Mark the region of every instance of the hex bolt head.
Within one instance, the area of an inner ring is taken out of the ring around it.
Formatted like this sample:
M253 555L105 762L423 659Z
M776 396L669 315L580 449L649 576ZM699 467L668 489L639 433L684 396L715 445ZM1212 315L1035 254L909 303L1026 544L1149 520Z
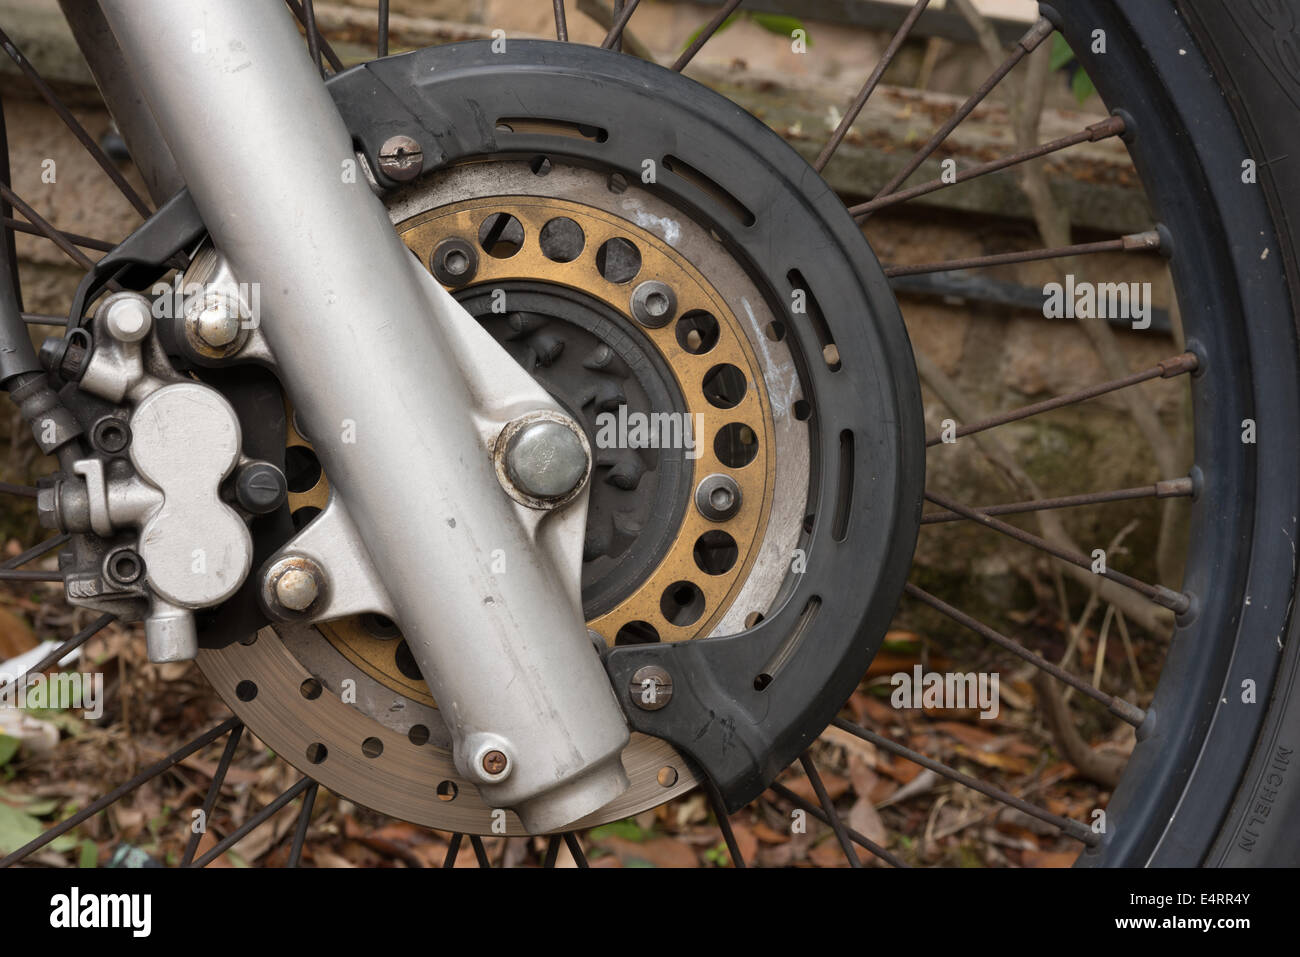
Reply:
M128 343L137 342L147 337L152 327L152 316L150 304L143 296L133 293L121 293L110 298L103 306L105 327L112 337L121 342Z
M290 610L299 612L304 611L315 601L319 594L319 585L314 575L304 569L294 568L286 571L277 579L275 590L277 599L282 606Z
M286 478L279 468L267 462L253 462L241 468L236 478L235 491L237 502L252 514L267 514L274 511L286 500L288 491Z
M493 749L487 752L482 759L482 767L485 773L494 777L500 775L506 770L508 763L506 756L502 751Z
M436 278L445 285L459 287L471 281L476 273L478 266L478 255L474 247L464 239L453 237L444 240L435 247L430 259L430 268Z
M672 678L664 668L654 665L640 667L634 674L629 683L629 693L633 702L642 710L652 711L662 709L670 702L673 692Z
M674 291L666 284L656 280L646 280L634 288L630 303L633 317L641 324L649 328L660 328L672 320L675 314L677 305Z
M379 169L388 177L399 182L406 182L415 178L421 172L423 164L422 148L413 138L403 135L397 135L387 139L382 145L378 157Z
M739 511L742 503L742 493L738 484L730 475L715 473L707 476L698 484L695 494L695 503L698 511L707 519L714 522L721 522L729 520Z
M278 560L268 569L262 580L262 594L263 602L272 615L287 620L299 619L321 600L328 584L324 572L313 560L300 556L288 556Z
M241 332L241 323L238 306L225 296L209 296L203 302L193 321L194 333L204 344L214 349L223 350L235 342Z

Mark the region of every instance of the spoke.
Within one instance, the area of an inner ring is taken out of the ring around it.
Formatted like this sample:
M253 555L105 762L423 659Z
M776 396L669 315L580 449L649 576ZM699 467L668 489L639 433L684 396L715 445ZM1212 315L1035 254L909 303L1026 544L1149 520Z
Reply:
M541 866L545 869L554 869L558 858L558 854L561 843L561 837L558 835L552 835L548 838L547 849Z
M20 314L22 319L26 324L37 325L66 326L68 321L67 316L57 316L24 312Z
M321 37L316 23L314 7L314 0L302 0L304 15L304 21L310 57L323 79L326 73L321 56L320 43Z
M1090 846L1099 843L1099 836L1081 822L1054 814L990 784L985 783L838 716L833 722L835 726L882 748L982 793L1035 818L1058 828L1066 835Z
M903 190L898 191L849 208L849 212L856 217L866 216L880 209L903 203L923 195L965 182L1057 152L1085 142L1096 142L1110 137L1122 135L1125 131L1125 123L1120 116L1112 116L1106 120L1092 125L1076 133L1010 155L997 160L973 166L961 171L950 181L938 179Z
M808 753L800 754L799 760L816 793L819 802L828 817L830 825L851 867L858 868L862 866L843 824L826 789L821 777Z
M462 833L453 833L442 867L446 869L454 868L464 836Z
M1199 365L1196 355L1189 352L1163 360L1156 365L1127 376L989 417L968 425L957 428L953 434L953 439L962 437L1059 408L1088 400L1156 378L1171 378L1196 371ZM944 444L943 435L927 438L927 447Z
M23 497L36 498L39 492L39 488L28 486L23 486L5 482L0 482L0 494L9 494Z
M470 835L470 841L476 857L479 868L491 868L491 864L481 837L477 835Z
M705 44L722 26L727 19L740 5L743 0L728 0L715 14L701 30L699 34L678 57L670 69L680 73Z
M327 40L316 31L316 35L320 46L320 50L334 72L340 72L344 69L343 64ZM307 30L307 14L300 0L285 0L300 24Z
M0 692L6 691L28 674L41 673L54 666L70 653L80 647L115 619L113 614L104 614L52 650L34 666L28 669L23 676L16 677L10 683L0 687Z
M601 45L603 49L613 49L621 40L624 31L638 5L641 0L627 0L621 11L616 11L616 15L612 25Z
M982 507L976 510L982 514L989 515L1021 514L1046 510L1101 504L1146 498L1160 498L1189 497L1194 494L1194 484L1192 478L1163 480L1152 485L1118 490L1090 493ZM952 511L935 511L922 515L921 525L935 524L966 520L964 516Z
M1085 681L1026 648L1022 645L909 582L904 592L1019 657L1056 679L1106 706L1116 716L1135 727L1141 726L1147 714L1140 708L1122 698L1106 694Z
M958 109L932 137L880 191L878 197L894 192L942 143L951 133L987 96L1020 60L1037 48L1044 40L1054 32L1054 26L1045 18L1040 18L1021 38L1010 55Z
M239 718L231 717L193 740L181 748L146 768L130 780L100 798L77 813L53 826L25 845L0 860L0 869L6 868L28 856L96 814L148 781L173 767L185 758L216 740L240 723Z
M64 581L65 577L63 573L58 571L26 570L5 569L0 571L0 581L56 582Z
M0 569L15 569L60 547L71 539L71 535L64 533L52 537L39 544L0 564Z
M62 102L3 30L0 30L0 44L44 99L141 216L147 219L151 214L151 210L114 164L71 112Z
M287 865L290 868L298 868L315 801L319 788L319 784L313 781L304 794L298 822Z
M894 35L879 61L821 152L812 165L820 173L839 146L871 96L886 70L910 34L915 24L928 5L929 0L917 0Z
M568 42L568 34L567 21L564 0L553 0L554 17L557 37L557 41Z
M314 783L310 778L304 776L296 783L281 794L273 801L212 848L190 866L196 868L203 868L216 859L254 830L269 819Z
M565 842L579 869L586 869L590 867L585 854L584 854L575 834L571 832L566 832L563 836Z
M0 197L20 213L44 236L49 239L77 264L87 271L93 269L94 263L72 244L65 235L42 217L31 207L19 197L5 183L0 183Z
M115 248L115 244L109 242L64 231L60 231L64 238L77 246L103 252L109 252ZM40 230L28 223L6 216L3 221L5 226L16 231L47 238Z
M968 519L979 523L1012 539L1040 550L1086 570L1092 570L1093 560L1081 554L1055 544L984 513L969 508L935 492L926 491L925 496L931 502ZM1186 595L1163 586L1154 586L1112 569L1108 565L1104 571L1095 573L1143 595L1157 604L1181 615L1190 607L1190 601Z
M204 824L204 832L192 832L180 864L183 869L190 866L202 837L202 833L206 833L207 826L216 804L228 770L242 736L244 726L241 721L235 725L231 731L213 777L202 807L202 817Z
M1075 256L1114 252L1157 251L1162 246L1158 231L1153 230L1144 233L1132 234L1112 240L1058 247L1006 253L946 261L911 265L889 265L884 268L885 275L890 278L923 274L1063 258Z
M853 828L846 826L846 831L851 839L876 857L897 868L909 869L910 865ZM813 803L806 800L785 786L774 781L768 788L783 799L801 808L826 824L830 825L830 819L823 810Z
M713 781L706 778L704 784L705 790L732 860L733 867L743 869L747 866L737 843L727 810L721 795Z
M389 56L390 0L378 0L378 24L377 55L381 58Z

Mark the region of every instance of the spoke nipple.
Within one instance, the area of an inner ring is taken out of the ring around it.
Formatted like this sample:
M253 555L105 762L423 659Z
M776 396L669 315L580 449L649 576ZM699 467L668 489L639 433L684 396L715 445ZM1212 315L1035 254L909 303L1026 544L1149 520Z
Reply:
M1168 378L1195 371L1199 368L1199 359L1194 353L1188 352L1179 356L1163 360L1158 364L1163 378Z
M1128 251L1155 250L1161 249L1161 236L1158 230L1151 230L1145 232L1125 235L1122 238L1123 250Z
M1175 479L1163 480L1156 482L1156 498L1182 497L1191 496L1194 492L1194 480L1190 477L1183 477Z
M1191 606L1191 599L1184 593L1176 592L1164 586L1156 586L1154 600L1161 605L1180 615L1188 611Z

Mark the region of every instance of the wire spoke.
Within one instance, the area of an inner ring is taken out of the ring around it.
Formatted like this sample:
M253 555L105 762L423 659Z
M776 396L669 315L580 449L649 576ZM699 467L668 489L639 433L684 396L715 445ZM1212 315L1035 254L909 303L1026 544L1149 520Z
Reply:
M681 72L713 35L717 33L727 19L740 5L743 0L728 0L715 14L701 30L695 38L673 63L671 69L677 72Z
M1058 247L1005 253L946 261L909 265L889 265L884 267L884 274L890 278L923 274L1064 258L1075 256L1115 252L1158 251L1161 247L1161 239L1158 231L1152 230L1147 232L1127 235L1116 239Z
M31 570L19 570L7 569L0 572L0 581L54 582L60 582L65 580L64 573L57 571Z
M905 593L1021 658L1056 679L1104 705L1112 713L1134 727L1140 726L1146 718L1145 711L1122 698L1106 694L1099 689L1028 649L1022 645L909 582L905 587Z
M287 864L288 868L297 868L300 862L303 848L319 786L318 782L313 781L304 794L295 834Z
M565 843L569 850L579 869L589 869L589 863L581 847L575 834L571 832L566 832L563 836Z
M568 37L567 18L565 8L564 0L553 0L554 17L557 39L559 42L568 42Z
M7 691L28 674L41 673L54 666L66 656L80 647L114 620L115 616L111 614L103 614L80 631L53 649L35 665L27 670L23 676L17 677L7 684L0 687L0 692Z
M926 490L925 497L933 503L983 525L1008 537L1087 570L1093 570L1093 561L1086 556L1055 544L984 513L969 508L938 493ZM1163 586L1155 586L1114 570L1107 566L1097 574L1141 594L1157 604L1179 614L1185 612L1191 605L1186 595Z
M820 173L838 148L869 99L887 69L910 34L915 24L931 0L917 0L886 48L877 64L843 117L827 143L813 164L814 169Z
M1099 836L1081 822L1055 814L992 785L979 780L840 717L836 717L833 722L835 726L884 749L995 799L1026 814L1060 829L1064 834L1090 846L1099 843Z
M45 101L54 111L129 202L143 218L148 218L152 211L100 147L39 74L4 31L0 29L0 43Z
M877 197L884 196L895 191L943 142L960 123L972 112L1021 60L1035 49L1054 32L1054 26L1045 18L1040 18L1020 39L1010 55L952 115L932 137L878 193Z
M378 21L377 54L380 59L389 55L390 0L378 0Z
M326 73L322 59L320 45L321 37L316 23L314 7L314 0L302 0L304 15L304 23L308 43L309 53L313 63L324 79Z
M39 492L38 488L30 486L23 486L5 482L0 482L0 494L9 494L23 497L36 498Z
M491 868L491 864L481 837L477 835L470 835L471 845L475 854L479 868Z
M442 865L443 869L449 869L454 868L464 836L462 833L453 833L447 852Z
M641 0L627 0L621 11L616 11L616 15L612 25L601 45L603 49L614 49L620 42L625 29L638 5Z
M975 423L957 428L952 435L953 439L980 432L1005 424L1094 398L1157 378L1171 378L1196 371L1200 363L1195 354L1188 352L1163 360L1156 365L1127 376L979 420ZM927 447L952 443L945 441L941 434L927 439Z
M185 758L216 740L240 723L239 718L231 717L193 740L181 748L151 765L129 780L75 814L46 830L39 836L0 860L0 869L6 868L28 856L104 809L135 789L173 767Z
M67 240L77 246L103 252L108 252L115 248L115 244L109 242L64 231L60 231ZM16 231L38 236L49 238L33 225L10 217L4 217L3 225Z
M819 774L814 763L808 753L800 754L799 760L816 793L818 800L829 819L830 825L851 867L858 868L862 866L850 839Z
M846 826L845 830L852 840L870 853L894 867L905 869L909 869L910 865L853 828ZM773 782L768 788L778 796L804 810L826 824L830 825L830 819L822 809L778 782Z
M69 541L71 536L65 532L52 537L0 564L0 569L15 569L60 547Z
M542 869L555 869L558 858L558 854L561 843L561 837L558 835L550 835L548 839L546 852L542 864Z
M70 242L62 232L53 226L18 196L4 183L0 181L0 196L10 205L17 210L44 236L49 239L82 268L88 271L94 268L94 263Z
M1109 491L1090 493L981 507L975 510L986 515L998 515L1021 514L1047 510L1109 503L1147 498L1160 498L1189 497L1194 494L1194 484L1191 478L1163 480L1152 485ZM927 513L922 516L921 525L927 525L966 520L965 516L946 510Z
M202 818L205 830L192 832L180 864L182 868L190 866L214 809L231 762L242 736L244 725L240 721L232 728L221 757L212 777L211 783L202 806Z
M296 797L314 783L310 778L304 776L251 818L195 861L191 866L195 868L202 868L216 859L258 827L267 821Z
M1125 133L1125 123L1120 116L1112 116L1106 120L1089 126L1083 130L993 161L973 166L958 172L951 181L937 179L903 190L897 191L848 208L854 217L864 217L880 209L903 203L920 196L962 183L1060 151L1085 142L1095 142Z
M23 322L32 325L66 326L68 321L67 316L57 316L24 312L20 314Z
M713 781L706 778L704 782L705 790L727 847L734 867L740 869L747 867L735 837L734 833L726 807L721 795Z
M334 72L341 72L344 68L343 64L327 40L317 31L308 30L307 23L307 12L300 0L285 0L298 21L309 34L315 32L320 51Z

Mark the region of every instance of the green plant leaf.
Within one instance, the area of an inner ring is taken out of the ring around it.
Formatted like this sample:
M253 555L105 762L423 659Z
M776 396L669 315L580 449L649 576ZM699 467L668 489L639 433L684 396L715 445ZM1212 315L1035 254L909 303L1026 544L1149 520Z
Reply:
M0 853L7 854L16 850L40 835L45 829L45 825L35 817L7 804L0 804ZM76 847L77 838L70 834L64 834L52 841L48 846L57 851L66 851Z
M681 48L679 53L684 51L692 45L701 35L707 24L703 24L691 34ZM732 26L737 19L739 15L734 13L727 17L714 33L715 36Z
M0 734L0 767L6 765L15 755L19 749L20 743L16 738L8 735Z
M628 818L597 827L591 830L589 834L590 838L595 841L608 837L614 837L635 842L644 842L653 836L652 832L644 829L632 818Z
M804 30L807 46L811 47L813 42L802 22L799 18L786 15L752 12L748 16L756 25L769 32L787 37L791 36L794 30Z
M1051 71L1058 71L1074 59L1075 55L1062 34L1056 33L1053 38L1050 66Z
M1082 104L1096 92L1095 87L1088 75L1081 69L1074 74L1071 83L1071 89L1077 101Z
M79 854L78 866L84 869L88 869L97 867L98 855L98 849L94 841L88 839L83 839L79 847Z

